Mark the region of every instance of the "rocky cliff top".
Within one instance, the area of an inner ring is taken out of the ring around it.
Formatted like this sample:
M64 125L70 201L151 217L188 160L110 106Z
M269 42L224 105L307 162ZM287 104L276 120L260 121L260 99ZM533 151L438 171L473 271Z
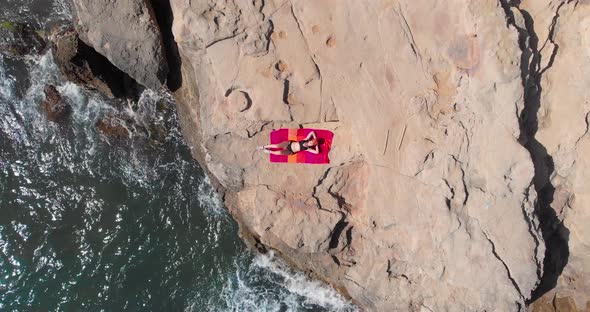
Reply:
M586 226L590 213L586 198L584 149L588 130L588 78L590 46L586 41L589 9L584 1L546 1L515 3L504 1L374 1L192 1L170 0L173 35L178 51L182 84L176 91L185 136L195 156L216 182L228 208L241 226L243 237L262 249L272 248L295 266L327 282L368 311L437 311L441 310L520 311L543 295L532 308L556 310L556 299L565 297L572 308L586 308L590 254ZM149 3L138 1L124 8L75 0L82 39L148 88L162 86L163 48L154 26L136 28L153 20ZM283 127L325 128L335 132L330 165L271 164L255 147L267 143L270 130ZM118 29L95 20L102 13L132 30L123 37Z

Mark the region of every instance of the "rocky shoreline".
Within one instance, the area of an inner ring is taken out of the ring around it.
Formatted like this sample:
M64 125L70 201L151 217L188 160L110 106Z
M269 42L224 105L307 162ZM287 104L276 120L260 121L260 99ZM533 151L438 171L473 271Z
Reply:
M169 88L176 99L184 135L194 156L208 173L229 210L240 225L242 237L261 251L273 250L296 267L330 284L366 311L492 310L497 311L583 311L590 308L590 267L588 187L583 183L590 167L585 159L590 106L586 90L590 84L590 8L585 1L546 1L515 3L508 1L452 1L434 6L427 0L366 2L352 1L214 1L199 3L172 0L119 2L74 0L75 27L83 45L87 45L139 84L152 89ZM284 127L313 127L333 130L335 136L330 165L273 165L254 148L267 142L270 130ZM79 63L78 76L90 82L96 73L90 63Z

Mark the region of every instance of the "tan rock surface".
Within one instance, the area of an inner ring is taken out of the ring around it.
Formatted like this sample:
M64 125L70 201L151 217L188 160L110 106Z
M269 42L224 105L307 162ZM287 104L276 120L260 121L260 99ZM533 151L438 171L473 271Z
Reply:
M467 310L512 311L522 309L541 276L544 249L537 222L532 213L536 194L530 183L535 172L527 150L516 141L520 133L517 115L524 107L517 31L506 27L505 13L496 1L461 2L453 1L433 7L431 1L271 1L198 3L178 0L171 2L174 18L173 31L182 60L184 85L176 94L181 106L185 133L197 156L226 190L225 200L247 236L274 249L292 263L331 283L367 310ZM335 134L330 166L270 164L266 156L255 151L256 146L267 142L270 129L298 125L333 129Z
M157 90L164 84L168 71L168 67L160 31L150 1L137 0L114 1L110 0L73 0L76 16L75 23L80 39L110 60L115 66L129 75L139 83L149 88Z
M304 1L300 0L212 0L206 1L170 0L173 18L172 31L180 55L182 85L176 92L185 137L195 156L212 177L246 239L262 250L271 248L295 266L331 284L365 310L376 311L522 311L532 299L531 311L573 311L588 308L590 261L588 190L585 180L590 174L585 156L590 150L588 131L590 106L587 94L590 74L589 1L473 1L381 0L377 1L337 0ZM273 164L254 147L267 143L270 130L283 127L326 128L335 133L330 165ZM75 0L77 10L86 0Z

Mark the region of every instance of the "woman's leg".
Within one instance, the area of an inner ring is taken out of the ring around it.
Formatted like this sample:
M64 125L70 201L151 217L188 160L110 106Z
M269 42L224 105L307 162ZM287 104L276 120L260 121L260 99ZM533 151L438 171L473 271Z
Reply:
M265 145L264 148L267 149L272 149L270 148L277 149L283 149L291 142L287 141L283 141L283 142L277 144L273 144Z
M267 150L268 153L275 155L291 155L292 153L290 151L286 150L272 151L274 150Z

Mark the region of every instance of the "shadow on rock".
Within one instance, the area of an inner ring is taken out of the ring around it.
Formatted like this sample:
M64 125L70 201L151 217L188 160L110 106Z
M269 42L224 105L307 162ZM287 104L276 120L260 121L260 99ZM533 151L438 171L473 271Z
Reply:
M540 283L531 295L530 303L538 299L557 285L557 281L568 261L569 255L569 231L560 219L555 210L551 205L554 199L555 189L550 180L554 170L553 158L547 152L545 147L535 140L531 140L524 146L530 151L535 167L535 172L534 183L538 196L535 212L540 222L540 226L542 234L546 247L544 262L544 268Z
M172 30L172 26L174 18L169 0L150 0L158 24L160 29L161 34L166 54L166 58L168 63L169 71L167 79L167 87L173 92L177 90L182 86L181 63L181 58L178 49Z
M67 80L92 90L96 90L110 98L127 98L137 100L143 88L128 75L117 68L105 57L100 54L80 40L75 30L71 29L67 29L55 35L53 49L55 60L61 72Z

